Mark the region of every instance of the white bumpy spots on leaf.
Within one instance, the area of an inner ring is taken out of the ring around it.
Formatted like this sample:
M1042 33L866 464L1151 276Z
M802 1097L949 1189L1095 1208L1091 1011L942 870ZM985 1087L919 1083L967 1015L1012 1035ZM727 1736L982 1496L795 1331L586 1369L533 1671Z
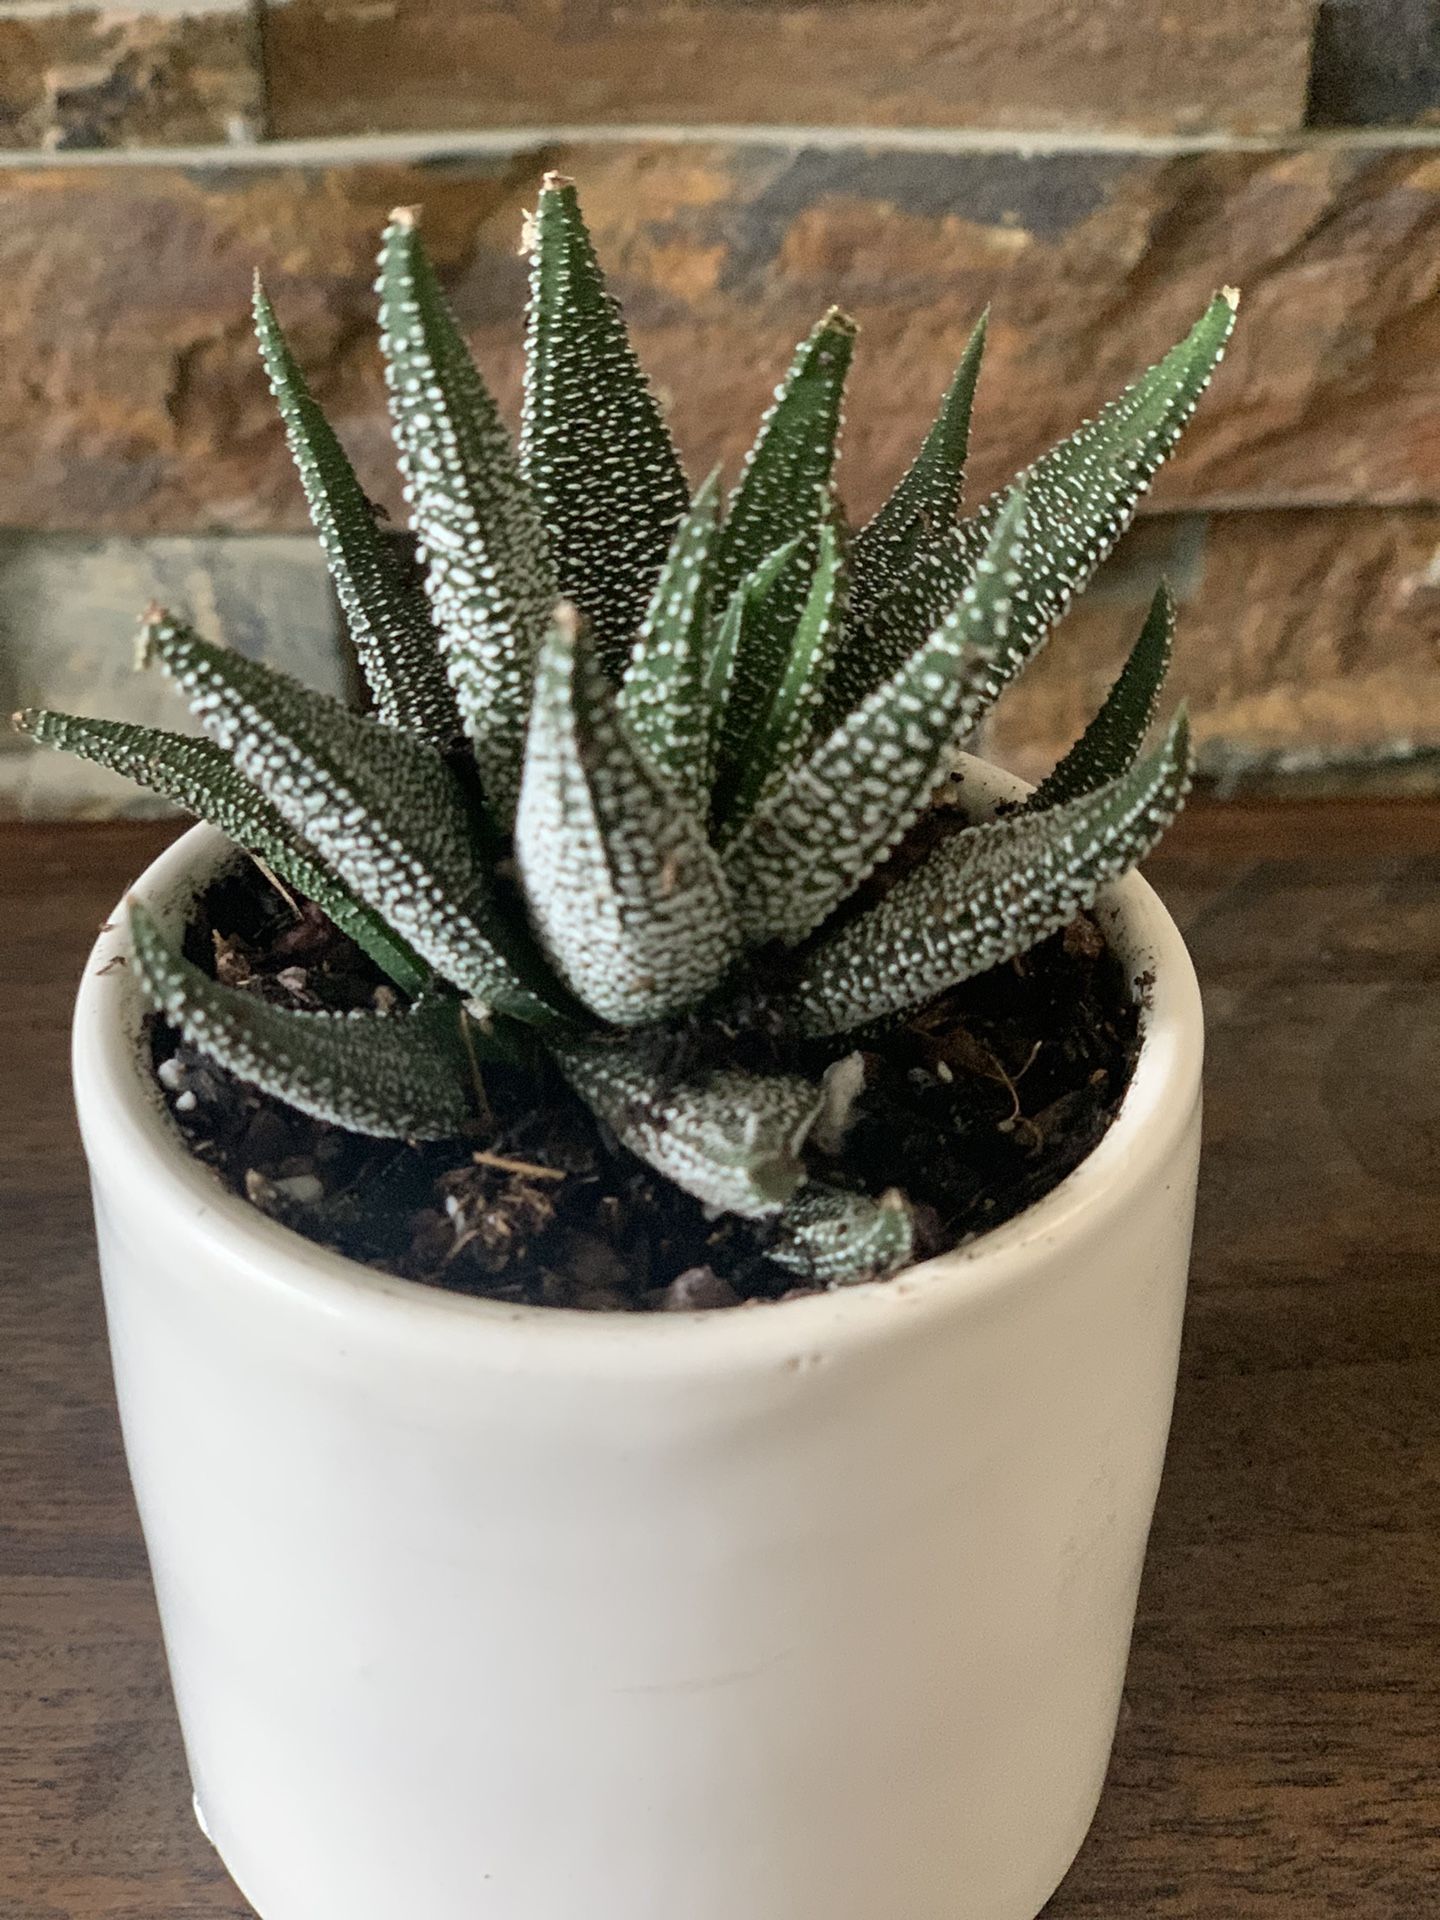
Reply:
M601 1042L559 1049L560 1065L577 1091L625 1145L677 1185L713 1209L758 1219L777 1214L805 1178L800 1153L822 1105L820 1087L796 1075L759 1075L726 1068L681 1084L668 1081L624 1048Z
M778 784L726 850L725 859L747 940L756 945L774 937L796 944L823 922L879 864L914 823L946 770L948 759L976 707L988 699L1007 642L1027 546L1026 503L1021 488L996 524L987 551L955 611L888 681L874 692Z
M233 755L234 763L340 875L347 885L450 982L477 1000L523 1019L546 1020L549 1009L531 987L523 951L499 913L462 789L440 755L419 741L350 711L264 665L213 646L161 614L150 622L146 638L208 732Z
M855 323L832 308L799 347L790 368L765 414L730 501L722 539L718 570L720 591L728 593L772 552L791 539L818 534L819 526L829 517L836 450L842 419L844 387L853 352Z
M633 739L678 796L703 820L709 807L709 563L718 526L718 475L709 476L675 534L620 687L619 709Z
M730 834L747 818L762 795L777 788L813 729L845 614L847 583L836 530L828 525L822 531L814 572L787 650L772 664L773 684L764 687L757 678L750 683L756 695L749 730L736 741L733 755L721 764L721 780L714 797L715 814Z
M796 1025L813 1036L849 1032L922 1004L951 986L1027 950L1091 904L1102 886L1124 873L1154 845L1181 805L1191 773L1188 731L1182 714L1157 752L1114 782L1046 813L1020 814L957 832L921 860L877 904L806 956L786 1012Z
M252 784L237 771L228 753L212 741L121 722L89 719L47 710L30 710L15 717L17 726L42 744L70 752L133 779L210 822L265 864L279 879L308 897L406 992L417 992L430 978L429 970L374 910L362 904Z
M255 328L263 364L281 415L311 514L378 718L445 748L454 743L460 731L454 696L448 684L430 611L422 594L407 581L377 530L374 514L340 442L324 417L290 351L270 303L257 276L254 295Z
M1026 487L1031 530L1025 618L1012 630L1007 671L995 688L998 693L1035 654L1072 599L1114 547L1194 411L1221 358L1233 327L1238 296L1230 290L1216 297L1189 335L1124 393L1018 477ZM855 631L836 668L836 691L853 700L890 670L895 659L956 602L1012 489L993 496L973 517L923 551L893 589Z
M717 984L738 952L738 934L725 877L700 819L691 813L639 752L620 718L614 688L589 646L579 644L575 614L563 603L540 657L516 830L516 851L527 902L541 943L567 985L599 1017L625 1026L648 1022L693 1004Z
M510 823L518 790L535 655L557 594L543 525L503 424L462 337L407 209L393 215L380 258L381 319L393 424L414 530L418 533L448 671L489 804L503 823Z
M743 633L723 719L723 750L733 755L753 723L768 691L778 681L815 567L820 529L838 518L833 485L837 443L842 422L844 388L853 352L856 325L838 310L830 310L801 345L762 422L731 497L718 548L715 589L719 605L771 555L791 541L801 540L801 560L777 577L774 590L757 603Z
M729 596L708 647L703 680L703 694L707 717L702 778L708 806L732 715L731 701L736 689L738 663L757 627L769 618L772 600L785 573L804 563L799 559L805 542L798 537L783 545L740 581Z
M363 1133L385 1137L446 1138L461 1130L473 1109L472 1081L458 1002L426 998L404 1013L299 1013L267 1003L254 994L222 986L171 949L151 917L139 903L131 903L130 922L133 949L144 988L153 1006L193 1044L243 1079L318 1118Z
M532 269L521 449L522 467L541 505L561 592L580 610L604 664L616 677L624 666L689 491L668 429L630 343L620 310L604 283L571 181L547 174L530 229Z
M922 547L935 543L954 527L962 499L973 403L985 344L988 314L977 324L920 451L897 487L855 540L852 555L855 614L860 619L904 573Z
M782 1212L777 1237L766 1250L775 1262L818 1285L833 1286L886 1277L910 1262L914 1247L914 1229L909 1207L898 1190L891 1189L878 1199L812 1181L801 1188Z
M1027 801L1024 811L1037 812L1076 798L1122 775L1136 761L1155 715L1160 691L1172 653L1175 620L1174 607L1163 584L1157 591L1138 640L1097 715L1074 746Z

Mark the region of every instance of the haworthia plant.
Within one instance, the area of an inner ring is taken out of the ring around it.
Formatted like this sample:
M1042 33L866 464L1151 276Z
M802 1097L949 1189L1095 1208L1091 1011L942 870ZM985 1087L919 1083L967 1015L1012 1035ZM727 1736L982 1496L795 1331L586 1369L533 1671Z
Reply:
M425 577L424 598L393 563L362 489L261 292L255 302L260 349L371 696L362 716L153 612L145 642L190 702L205 739L40 711L18 717L34 740L112 765L211 820L357 942L407 997L395 1011L341 1017L293 1012L216 982L184 959L138 907L131 922L138 976L153 1005L232 1071L303 1110L361 1131L426 1139L484 1127L479 1063L549 1060L622 1144L711 1209L754 1221L756 1251L821 1285L889 1273L912 1256L912 1219L903 1195L859 1190L832 1109L864 1097L857 1033L882 1047L887 1024L1053 932L1147 852L1182 803L1191 763L1183 715L1146 751L1174 622L1163 593L1096 719L1027 804L996 819L931 831L894 864L953 756L1113 545L1216 367L1234 319L1235 296L1218 295L1189 334L1128 391L969 517L957 517L985 326L977 327L919 455L874 519L851 536L834 497L835 460L855 327L831 311L798 348L724 509L717 476L692 495L568 181L547 175L528 232L532 271L522 440L512 443L409 210L386 232L378 282L394 432ZM764 1022L764 1046L742 1045L746 1020Z

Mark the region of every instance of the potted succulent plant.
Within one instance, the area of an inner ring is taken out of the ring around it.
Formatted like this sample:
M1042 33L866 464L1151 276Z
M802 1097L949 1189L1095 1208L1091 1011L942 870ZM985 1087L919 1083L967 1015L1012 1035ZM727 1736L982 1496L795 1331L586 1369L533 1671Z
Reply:
M1131 869L1181 805L1190 767L1183 716L1146 749L1172 628L1163 594L1093 726L1035 793L956 752L1119 536L1214 370L1234 320L1229 292L1135 386L966 519L958 513L982 322L914 464L873 520L852 533L832 488L852 324L832 311L801 346L724 509L713 476L693 495L597 266L571 184L549 176L535 219L523 434L513 449L406 212L386 232L378 279L391 408L418 550L385 535L257 288L258 339L373 702L358 714L151 611L144 644L186 694L207 738L37 711L19 717L35 739L114 765L205 817L138 881L84 978L74 1052L122 1416L201 1818L263 1920L1032 1920L1066 1869L1093 1813L1109 1751L1173 1390L1197 1154L1201 1014L1187 956L1165 911Z

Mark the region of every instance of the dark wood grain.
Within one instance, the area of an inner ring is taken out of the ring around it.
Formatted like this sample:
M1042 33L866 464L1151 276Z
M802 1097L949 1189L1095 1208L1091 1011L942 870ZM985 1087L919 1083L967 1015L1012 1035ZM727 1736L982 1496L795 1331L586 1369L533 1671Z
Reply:
M1193 945L1210 1009L1208 1143L1181 1389L1111 1783L1090 1841L1046 1920L1424 1920L1440 1911L1440 870L1440 804L1196 808L1151 866ZM0 832L0 993L6 1096L0 1108L0 1363L6 1374L0 1405L0 1920L242 1920L247 1913L193 1827L144 1564L118 1444L65 1057L69 994L87 943L124 884L167 836L164 828L13 828Z

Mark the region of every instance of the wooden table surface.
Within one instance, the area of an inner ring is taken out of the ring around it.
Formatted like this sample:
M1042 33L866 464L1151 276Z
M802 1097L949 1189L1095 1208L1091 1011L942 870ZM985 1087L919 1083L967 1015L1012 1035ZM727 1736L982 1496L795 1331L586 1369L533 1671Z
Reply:
M1208 1142L1181 1388L1110 1785L1090 1841L1046 1920L1431 1920L1440 1914L1440 895L1440 804L1295 804L1195 808L1150 868L1191 939L1210 1011ZM248 1913L194 1828L141 1543L124 1473L107 1366L84 1177L68 1097L65 1036L73 981L97 922L169 832L163 828L0 828L0 999L6 1091L0 1116L0 1371L0 1920L241 1920Z

